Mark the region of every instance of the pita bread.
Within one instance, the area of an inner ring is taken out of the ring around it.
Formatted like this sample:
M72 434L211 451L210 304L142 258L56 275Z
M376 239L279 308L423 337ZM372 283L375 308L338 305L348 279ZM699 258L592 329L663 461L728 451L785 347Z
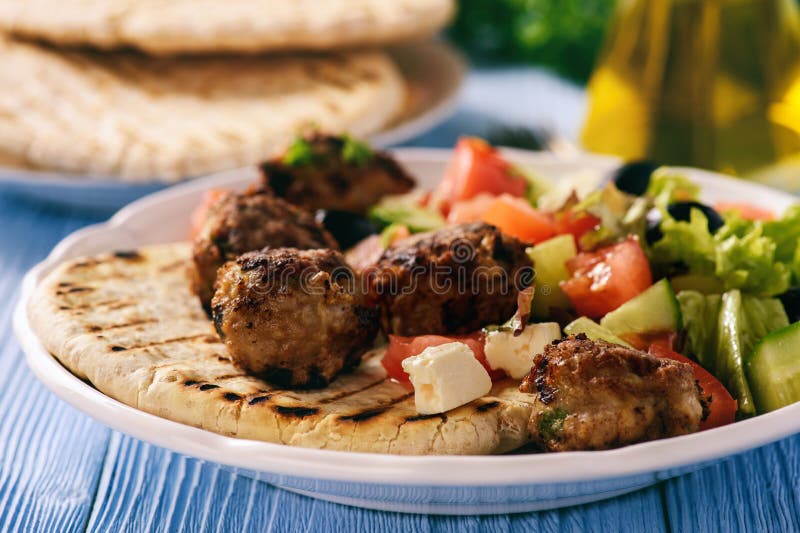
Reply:
M517 390L518 383L511 381L496 383L491 394L441 415L423 416L416 413L412 390L388 379L380 363L380 349L367 356L359 368L336 379L328 388L311 391L277 390L233 365L194 295L189 292L185 271L190 252L187 244L173 244L70 261L60 266L41 283L29 309L31 323L44 344L69 370L107 395L136 408L175 421L231 436L314 448L402 454L491 454L513 450L528 442L527 424L531 409L526 396Z
M43 39L59 44L89 44L104 48L125 46L134 47L156 54L196 52L245 52L294 49L327 49L358 45L386 43L430 36L446 24L454 10L454 0L230 0L70 0L3 0L0 4L0 29L26 36Z
M391 59L383 52L371 51L272 56L165 58L151 58L131 53L58 52L50 48L0 39L0 150L37 167L85 174L118 176L127 181L172 180L255 163L273 155L303 128L313 124L327 133L348 131L357 136L367 136L385 126L402 110L405 98L405 83Z

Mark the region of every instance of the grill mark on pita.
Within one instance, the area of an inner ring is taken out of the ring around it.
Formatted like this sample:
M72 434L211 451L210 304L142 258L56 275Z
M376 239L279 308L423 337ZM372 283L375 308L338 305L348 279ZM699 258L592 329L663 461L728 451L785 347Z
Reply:
M227 392L223 394L223 398L229 401L233 402L237 402L243 399L241 395L231 392Z
M446 422L447 418L446 414L442 413L438 413L436 414L419 414L410 416L405 418L405 422L412 422L423 421L432 419L436 418L440 418L442 422Z
M108 326L90 325L86 326L86 330L89 332L99 332L101 331L106 332L114 330L128 327L132 327L142 325L159 322L158 320L153 318L149 318L145 319L131 320L131 321L119 324L113 324Z
M199 386L199 390L201 391L205 391L212 390L220 388L220 386L219 385L208 383L206 383Z
M398 397L396 397L384 402L379 401L375 403L377 403L378 407L389 407L395 405L404 401L414 396L414 392L410 392L402 395Z
M387 380L386 378L382 378L379 380L374 382L357 389L348 391L344 391L335 395L322 399L316 401L320 404L325 404L340 400L364 391L374 387L381 384Z
M107 308L109 310L118 310L126 308L131 306L136 304L134 304L130 302L126 302L122 301L123 302L119 302L112 304L108 305Z
M86 259L74 263L70 266L68 270L70 271L83 268L89 267L98 264L98 261L94 259Z
M341 421L347 421L358 422L365 421L380 415L384 413L388 410L388 406L383 408L369 409L353 414L340 416L339 419Z
M483 413L488 411L500 405L500 401L491 401L476 407L476 411L480 413Z
M158 341L135 345L127 346L126 349L129 350L147 348L156 346L160 346L182 342L200 340L206 340L210 338L208 334L199 334L197 335L180 337L171 339L167 339L162 341ZM213 342L217 342L215 338Z
M56 295L61 296L68 294L93 291L96 290L92 287L74 286L66 286L63 288L55 290Z
M94 302L71 306L69 309L75 311L92 309L105 308L105 310L118 310L130 307L135 306L137 302L120 301L115 299L106 301Z
M256 396L248 400L248 404L252 406L252 405L256 405L267 401L271 399L271 395L263 395L259 396Z
M119 259L130 260L140 260L144 258L135 250L118 250L112 253L113 256Z
M228 374L220 376L216 376L215 375L214 380L218 382L234 379L240 378L247 377L247 374L241 373L238 374Z
M319 412L319 408L315 407L295 406L288 406L274 405L273 410L280 415L301 418L313 415Z
M380 77L377 73L372 70L363 68L357 71L357 76L362 80L370 82L374 82L379 81Z
M381 415L389 411L390 407L406 400L414 396L414 392L410 392L398 397L394 398L387 402L378 402L378 406L371 406L351 414L339 416L338 420L345 421L359 422L371 419Z

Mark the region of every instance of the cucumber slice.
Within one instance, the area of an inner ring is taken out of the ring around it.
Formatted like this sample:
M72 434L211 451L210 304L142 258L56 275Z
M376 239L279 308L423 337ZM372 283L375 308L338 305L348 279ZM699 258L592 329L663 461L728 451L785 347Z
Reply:
M800 400L800 321L769 334L757 343L752 352L746 360L746 368L748 380L758 411L763 412L771 411L791 404Z
M569 278L570 274L566 267L566 262L577 255L577 249L572 235L560 235L526 249L526 251L534 266L536 275L535 282L536 290L533 302L532 311L535 318L542 319L550 318L550 308L559 308L566 309L570 307L570 302L564 292L560 289L559 282Z
M372 207L368 213L368 218L382 228L395 224L406 226L411 233L423 232L437 229L445 225L445 219L436 211L420 207L414 203L415 197L411 195L385 197L380 203Z
M668 280L662 279L640 294L608 314L601 320L600 325L616 335L631 333L641 334L665 331L679 331L682 327L682 321L680 307L672 288Z
M563 328L566 335L576 335L583 332L590 340L603 340L610 343L632 348L632 346L612 333L608 330L587 317L580 317Z

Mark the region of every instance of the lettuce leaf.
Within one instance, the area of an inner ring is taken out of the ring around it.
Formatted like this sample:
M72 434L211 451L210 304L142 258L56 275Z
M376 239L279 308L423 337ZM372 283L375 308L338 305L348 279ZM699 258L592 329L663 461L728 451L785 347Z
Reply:
M763 234L774 241L776 245L775 259L788 265L793 274L793 285L800 285L800 204L795 204L788 209L780 219L763 223Z
M771 332L786 326L789 322L781 301L774 298L761 298L743 294L738 290L732 290L720 295L704 295L695 291L683 291L676 296L680 304L686 330L686 344L683 352L692 356L720 380L738 401L740 416L750 416L756 413L749 385L744 372L744 362L759 340Z
M681 291L676 296L680 305L686 337L685 342L684 352L692 356L704 367L708 369L712 368L716 351L717 335L717 323L721 302L721 296L717 294L705 295L696 291Z
M653 198L654 204L660 208L665 209L668 204L675 201L684 201L699 200L700 187L694 183L687 177L668 168L662 167L653 172L646 195Z
M609 183L603 189L593 192L581 201L571 205L567 204L564 208L570 208L576 212L588 212L601 220L597 228L585 233L581 238L580 243L582 250L589 250L613 243L630 235L636 235L643 243L646 226L646 216L651 207L650 202L648 198L629 195L619 190L613 183Z
M701 211L692 209L689 222L675 220L663 209L661 227L663 237L651 247L651 259L656 266L680 263L686 266L691 274L711 275L719 279L725 290L738 289L761 296L772 296L786 291L791 285L793 271L800 266L796 254L797 242L789 243L781 237L781 249L774 235L784 232L800 231L794 228L781 230L784 220L770 227L770 235L766 235L765 223L747 221L735 216L728 217L725 224L713 235L708 231L707 220ZM800 221L786 223L799 225Z

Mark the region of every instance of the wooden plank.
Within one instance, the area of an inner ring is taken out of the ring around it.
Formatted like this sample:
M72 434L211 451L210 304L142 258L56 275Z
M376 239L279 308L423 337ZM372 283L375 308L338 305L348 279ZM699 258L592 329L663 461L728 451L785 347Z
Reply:
M758 449L665 483L665 496L671 529L675 531L697 530L706 531L800 531L800 442L799 435L774 444Z
M115 433L111 440L106 468L97 497L97 505L90 519L89 531L152 531L239 531L255 529L265 531L386 531L470 532L524 530L537 531L598 531L623 530L634 523L639 531L665 531L661 498L657 487L603 502L548 512L511 515L466 517L430 516L372 511L339 505L290 493L230 472L213 464L202 463Z
M5 303L0 309L0 413L4 413L0 420L0 531L82 531L88 518L101 468L110 431L83 415L49 393L34 377L27 367L11 331L11 316L21 278L25 271L44 257L61 237L79 227L96 221L96 217L60 213L50 208L20 204L14 199L0 199L0 300Z

